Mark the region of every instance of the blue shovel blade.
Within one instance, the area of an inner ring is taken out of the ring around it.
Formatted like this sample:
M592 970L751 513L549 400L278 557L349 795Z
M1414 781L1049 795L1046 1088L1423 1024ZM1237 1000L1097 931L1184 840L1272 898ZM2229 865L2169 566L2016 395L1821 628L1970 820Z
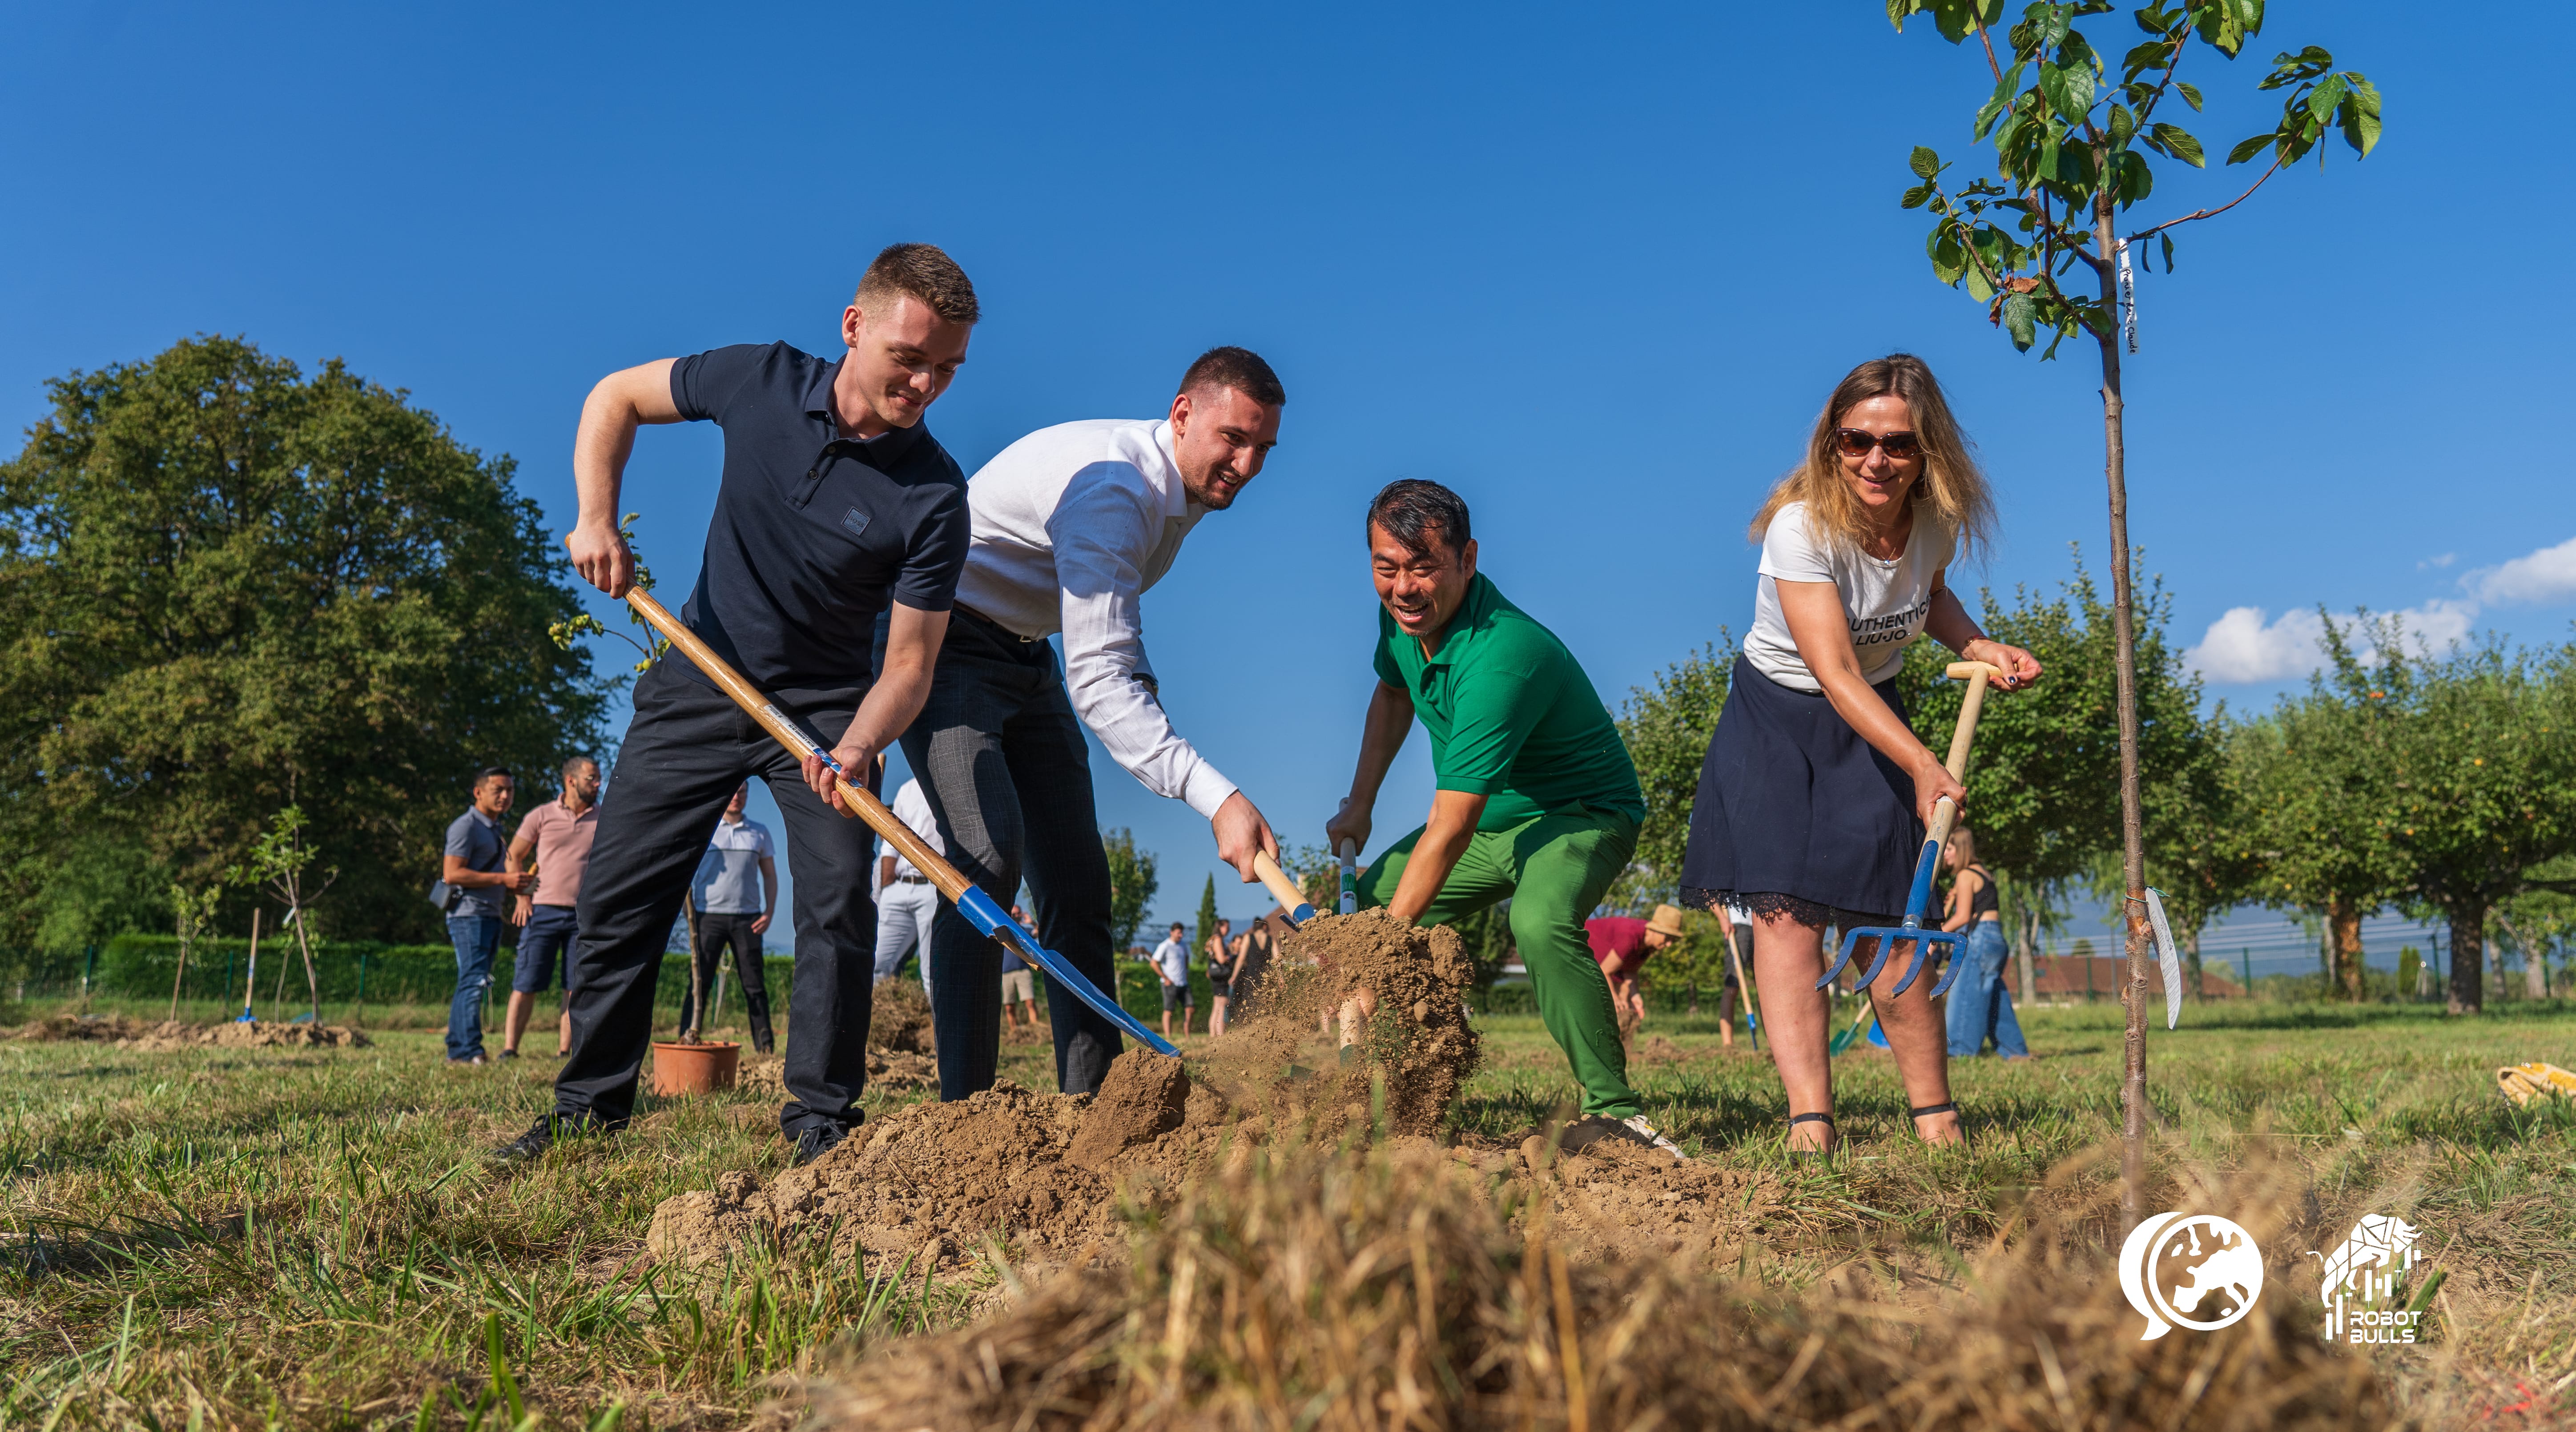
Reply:
M983 891L971 887L957 903L958 910L984 934L1009 942L1025 959L1045 970L1060 988L1064 988L1133 1037L1163 1055L1179 1058L1179 1051L1101 991L1061 955L1038 944Z

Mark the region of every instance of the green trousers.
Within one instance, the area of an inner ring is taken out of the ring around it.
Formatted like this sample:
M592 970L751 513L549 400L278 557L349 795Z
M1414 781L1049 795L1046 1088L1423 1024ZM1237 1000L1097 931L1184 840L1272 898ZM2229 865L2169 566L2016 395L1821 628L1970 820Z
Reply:
M1607 981L1588 950L1584 922L1630 859L1638 832L1637 822L1623 814L1579 809L1539 817L1506 830L1478 831L1419 922L1427 926L1446 924L1510 897L1509 925L1529 975L1544 1025L1566 1054L1583 1094L1582 1113L1623 1119L1642 1113L1642 1104L1626 1080L1625 1054ZM1381 855L1360 878L1360 903L1381 907L1392 898L1423 830L1418 828Z

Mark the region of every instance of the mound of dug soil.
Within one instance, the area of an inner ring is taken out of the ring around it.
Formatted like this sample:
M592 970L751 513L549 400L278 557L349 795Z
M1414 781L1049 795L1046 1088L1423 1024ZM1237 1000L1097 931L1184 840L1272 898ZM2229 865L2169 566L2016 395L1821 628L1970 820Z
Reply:
M875 985L872 996L868 1043L876 1049L928 1056L936 1053L931 1007L927 996L916 982L890 978Z
M917 1105L870 1124L822 1159L763 1184L750 1172L725 1173L713 1190L681 1194L658 1207L647 1242L660 1259L686 1267L710 1264L749 1237L802 1237L828 1229L837 1249L961 1260L995 1240L1014 1258L1056 1265L1113 1233L1116 1189L1157 1205L1220 1158L1239 1168L1259 1145L1284 1139L1325 1143L1364 1130L1428 1146L1479 1052L1461 997L1473 970L1454 931L1417 929L1376 912L1320 919L1293 936L1247 1000L1248 1016L1200 1052L1192 1067L1139 1048L1119 1057L1096 1097L1044 1095L1006 1082L958 1103ZM928 1010L916 987L878 985L873 1035L927 1034ZM892 1084L912 1073L896 1061L917 1058L920 1077L935 1084L932 1061L892 1046L871 1052L871 1077ZM1347 1009L1358 1042L1345 1059L1338 1032ZM746 1083L775 1080L775 1064L747 1068ZM1509 1155L1469 1153L1501 1167Z
M1296 1122L1319 1136L1370 1123L1374 1102L1383 1100L1383 1128L1398 1135L1428 1136L1437 1133L1462 1084L1477 1068L1481 1050L1462 997L1473 981L1473 966L1459 937L1448 927L1425 929L1397 920L1381 909L1320 918L1287 936L1280 953L1239 998L1247 1012L1195 1059L1202 1080L1277 1130ZM1355 1057L1345 1059L1337 1046L1346 1020L1356 1035Z
M64 1016L32 1022L9 1033L10 1038L36 1042L99 1041L121 1049L155 1052L201 1047L245 1048L258 1047L365 1047L372 1043L363 1032L340 1026L265 1021L200 1024L181 1021L146 1022L121 1016Z
M1058 1263L1112 1233L1113 1198L1107 1170L1137 1145L1161 1134L1172 1080L1179 1080L1181 1104L1188 1104L1187 1079L1175 1061L1138 1049L1116 1061L1100 1098L1039 1094L1007 1081L959 1102L917 1104L866 1126L814 1163L782 1173L765 1186L749 1172L723 1173L714 1191L682 1194L658 1206L646 1242L657 1258L686 1268L709 1264L750 1238L787 1239L828 1231L835 1255L921 1255L934 1264L956 1263L993 1239L1020 1260ZM1212 1100L1201 1103L1212 1116L1222 1111Z
M1435 1151L1401 1140L1382 1150L1259 1160L1196 1185L1180 1204L1137 1230L1129 1256L1079 1268L961 1332L892 1341L832 1384L809 1388L810 1428L1013 1428L1044 1432L1113 1427L2075 1428L2178 1427L2246 1432L2338 1432L2390 1424L2390 1393L2372 1362L2321 1343L2299 1298L2267 1295L2229 1337L2141 1339L2098 1234L2103 1208L1989 1251L1966 1278L1888 1283L1846 1268L1804 1290L1698 1275L1663 1257L1581 1263L1542 1209L1520 1230Z

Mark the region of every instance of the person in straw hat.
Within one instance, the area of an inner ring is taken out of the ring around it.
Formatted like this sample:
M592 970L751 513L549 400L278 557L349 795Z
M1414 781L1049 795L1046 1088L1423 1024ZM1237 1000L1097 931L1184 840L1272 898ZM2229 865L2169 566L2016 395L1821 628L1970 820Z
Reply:
M1659 903L1649 920L1617 915L1585 921L1585 937L1592 956L1607 981L1622 1028L1632 1030L1642 1024L1645 1012L1639 977L1649 956L1684 939L1681 911L1675 906Z

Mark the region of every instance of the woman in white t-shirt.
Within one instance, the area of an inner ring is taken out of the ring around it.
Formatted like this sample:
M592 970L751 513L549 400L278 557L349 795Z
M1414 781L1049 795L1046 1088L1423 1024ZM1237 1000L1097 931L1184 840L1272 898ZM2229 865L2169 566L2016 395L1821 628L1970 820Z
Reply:
M1987 639L1944 580L1952 557L1983 542L1994 521L1986 484L1927 364L1902 354L1862 364L1839 383L1813 431L1805 461L1776 485L1751 527L1763 547L1755 616L1702 771L1682 877L1685 898L1713 911L1731 902L1753 911L1756 982L1772 1053L1788 1094L1792 1151L1825 1152L1834 1145L1827 999L1820 990L1825 926L1896 925L1934 802L1964 793L1908 725L1894 682L1907 645L1927 632L1960 656L2000 667L2002 690L2024 688L2041 674L2030 653ZM1917 1135L1934 1144L1959 1142L1962 1127L1946 1083L1946 1035L1923 978L1900 998L1888 994L1912 960L1890 960L1871 996L1905 1082Z

